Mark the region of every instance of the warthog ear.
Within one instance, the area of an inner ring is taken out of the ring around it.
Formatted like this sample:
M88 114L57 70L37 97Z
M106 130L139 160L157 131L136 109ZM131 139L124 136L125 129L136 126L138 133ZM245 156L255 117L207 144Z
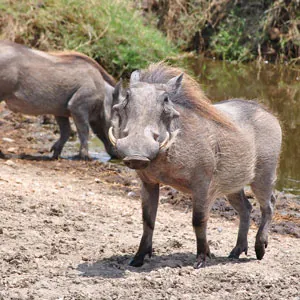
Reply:
M121 78L116 85L113 93L113 97L112 106L113 106L119 103L120 102L119 100L120 96L124 94L123 82L122 78Z
M177 76L172 78L168 81L166 85L167 85L167 92L170 94L176 94L179 90L181 88L182 82L183 77L184 73L181 73L181 74Z
M130 79L130 85L131 85L140 81L140 75L141 75L139 70L135 70L137 71L132 72Z
M122 79L120 79L120 81L116 84L115 89L113 95L113 103L112 107L113 111L120 111L120 109L124 108L126 105L128 101L128 100L126 97L126 92L122 84Z

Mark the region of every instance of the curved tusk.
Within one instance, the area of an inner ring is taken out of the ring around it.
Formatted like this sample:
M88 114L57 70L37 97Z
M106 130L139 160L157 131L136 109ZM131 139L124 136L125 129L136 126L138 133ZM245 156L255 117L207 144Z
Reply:
M162 143L160 144L159 149L163 149L167 144L169 142L170 136L169 132L166 132L166 137Z
M109 129L108 134L109 139L111 143L115 148L117 141L118 140L114 137L113 132L113 128L112 125Z

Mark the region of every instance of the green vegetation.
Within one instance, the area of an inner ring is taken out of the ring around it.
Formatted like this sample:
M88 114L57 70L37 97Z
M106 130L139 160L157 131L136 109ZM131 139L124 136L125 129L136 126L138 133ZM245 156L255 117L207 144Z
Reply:
M226 22L220 24L218 32L212 36L211 47L216 55L221 58L225 60L236 60L240 61L249 60L253 55L249 50L246 43L243 43L246 19L237 17L232 11L227 18Z
M57 50L74 50L85 53L98 61L112 74L118 77L135 69L145 67L148 63L158 61L170 56L177 55L177 51L158 30L153 27L144 25L143 20L138 11L131 7L130 1L124 0L42 0L2 0L0 4L0 39L7 39L46 51Z
M209 56L232 61L248 61L256 58L260 60L300 62L300 2L295 0L259 0L255 1L241 0L232 1L228 0L180 0L176 1L170 0L159 1L147 0L153 4L147 7L148 19L154 23L182 50L202 52Z

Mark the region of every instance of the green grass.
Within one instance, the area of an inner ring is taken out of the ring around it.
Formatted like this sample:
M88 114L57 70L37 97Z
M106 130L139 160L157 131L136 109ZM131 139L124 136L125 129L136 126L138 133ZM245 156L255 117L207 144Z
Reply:
M130 1L122 0L38 0L2 0L0 6L0 38L11 40L46 51L53 50L74 50L85 53L98 61L113 75L118 77L133 70L147 66L151 62L155 62L179 54L174 46L155 28L143 25L143 19L135 9L131 8Z

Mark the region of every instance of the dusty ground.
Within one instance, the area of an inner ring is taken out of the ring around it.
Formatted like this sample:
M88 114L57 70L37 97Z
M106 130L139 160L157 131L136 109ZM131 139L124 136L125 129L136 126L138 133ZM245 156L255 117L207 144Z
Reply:
M194 270L192 266L195 259L195 239L191 224L191 211L189 199L169 188L163 187L154 238L154 257L147 259L143 267L137 269L128 266L128 262L137 249L142 229L140 205L138 195L138 182L133 172L119 165L95 161L85 162L62 159L58 161L47 160L48 150L56 137L53 133L54 125L41 125L38 119L13 115L0 106L0 149L4 153L0 162L0 299L58 299L62 300L81 299L267 299L290 299L299 300L300 261L299 216L300 201L298 197L277 193L277 211L269 238L269 244L263 261L255 260L254 246L258 209L254 205L253 220L249 234L249 252L239 260L230 260L226 257L235 243L238 223L236 215L225 200L218 200L209 223L208 237L211 249L216 256L205 269Z

